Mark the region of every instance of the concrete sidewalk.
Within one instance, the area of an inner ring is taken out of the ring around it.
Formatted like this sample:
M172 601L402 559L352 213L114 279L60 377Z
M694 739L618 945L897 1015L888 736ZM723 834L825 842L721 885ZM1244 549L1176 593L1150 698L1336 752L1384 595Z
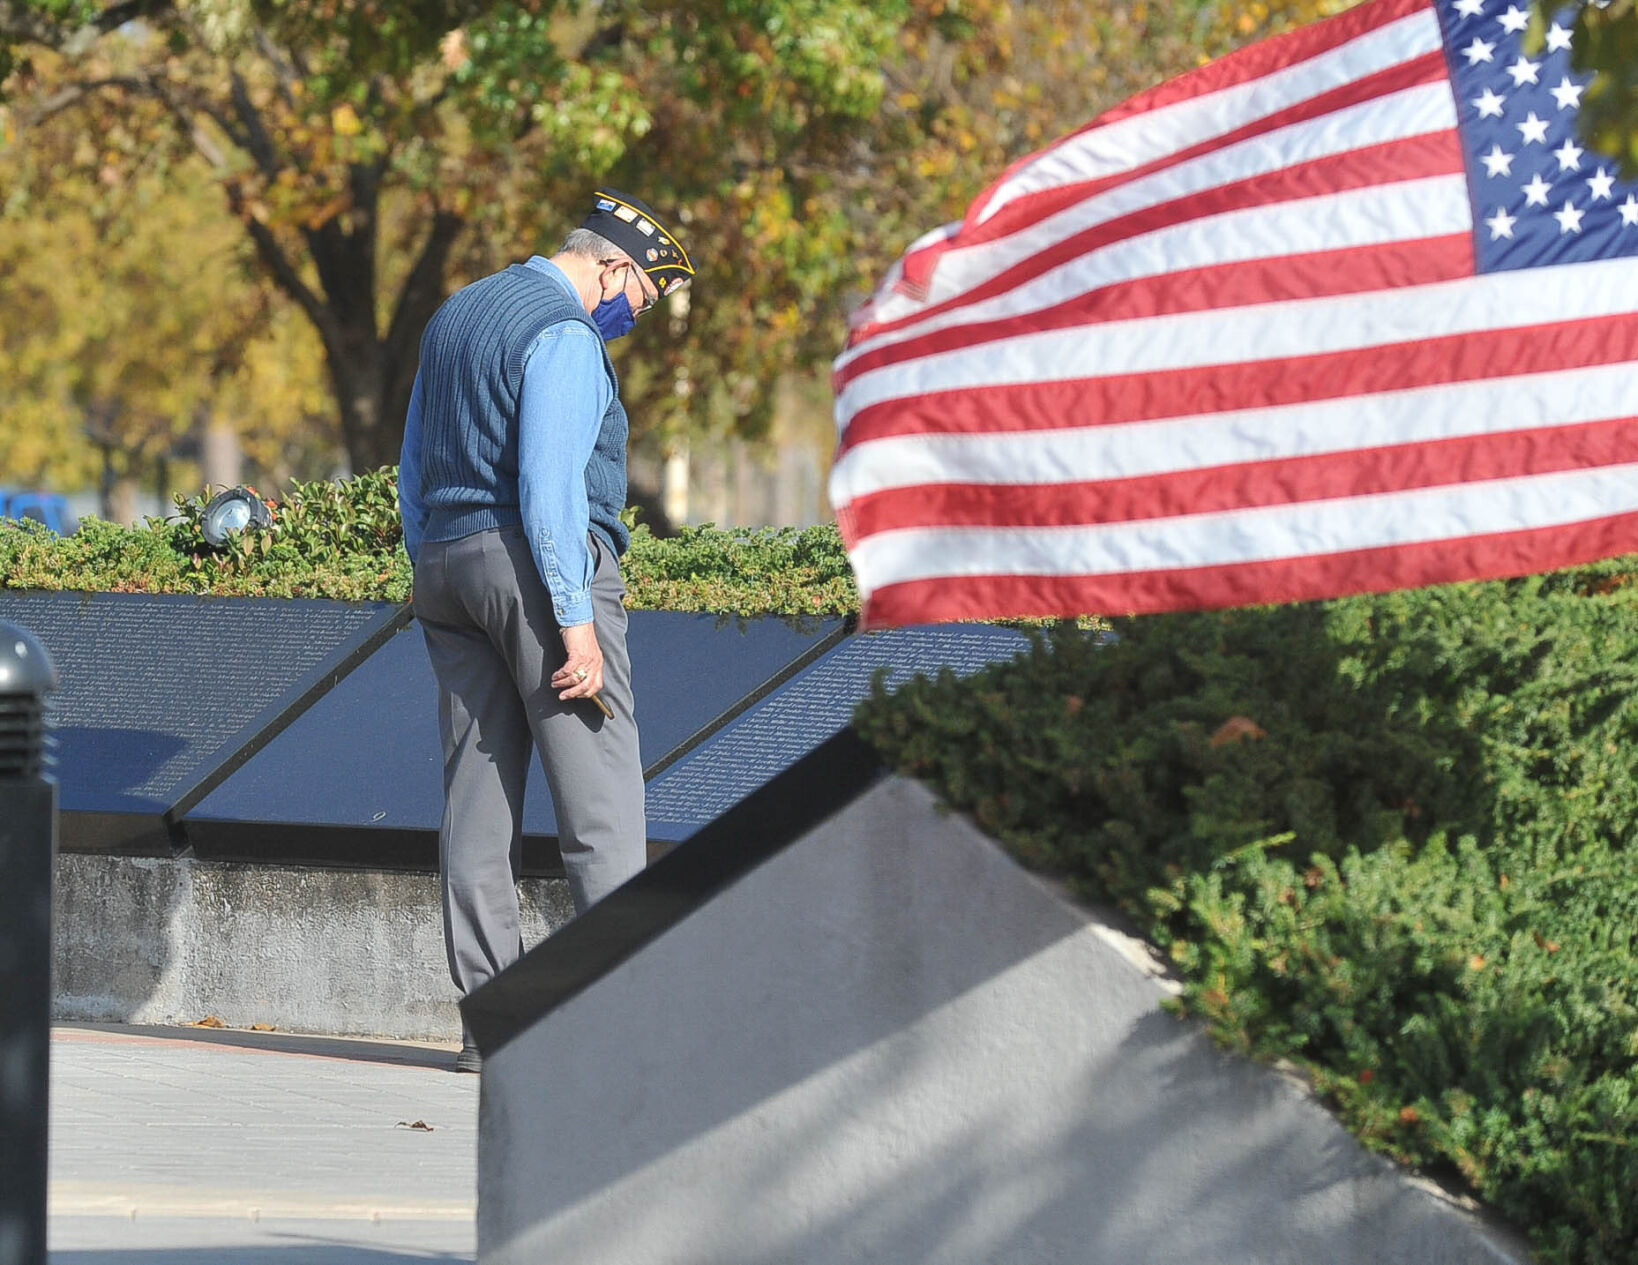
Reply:
M53 1032L50 1161L50 1255L53 1265L396 1265L400 1262L473 1260L478 1077L452 1074L453 1047L201 1029L107 1027L59 1027Z

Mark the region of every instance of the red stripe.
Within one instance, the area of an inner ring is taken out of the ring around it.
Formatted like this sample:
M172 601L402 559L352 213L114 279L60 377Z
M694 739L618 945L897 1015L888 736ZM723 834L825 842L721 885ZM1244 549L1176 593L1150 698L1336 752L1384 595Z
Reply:
M837 393L863 373L927 356L1003 339L1076 327L1227 308L1356 294L1472 277L1476 271L1472 233L1466 232L1443 237L1357 246L1202 267L1111 284L1078 295L1056 306L1000 319L943 329L862 355L833 376Z
M1227 132L1140 166L1092 180L1066 183L1018 196L981 224L965 225L954 245L964 247L1007 236L1083 200L1114 187L1271 132L1414 87L1445 80L1449 71L1443 52L1438 50L1348 83ZM941 243L948 250L952 243Z
M854 499L849 506L850 532L855 543L879 532L917 527L1088 525L1154 519L1382 493L1638 462L1638 419L1632 418L1457 438L1132 478L1047 485L922 485L883 491Z
M859 412L846 426L839 453L873 440L898 435L1004 433L1184 416L1337 398L1369 391L1384 391L1638 360L1638 312L1507 330L1474 333L1319 355L1047 383L1002 385L930 393L879 403Z
M1458 581L1505 578L1580 565L1606 557L1638 551L1638 513L1631 513L1553 527L1277 561L1114 575L1039 577L1009 575L916 581L886 586L873 593L864 608L864 625L869 628L959 620L1062 616L1095 612L1111 616L1319 599Z
M1132 97L1102 115L1071 136L1139 114L1248 83L1315 58L1395 22L1432 7L1430 0L1376 0L1356 7L1340 15L1271 38L1263 39Z
M1022 169L1086 133L1133 116L1244 84L1319 56L1393 22L1429 8L1429 0L1377 0L1330 19L1269 39L1259 41L1213 62L1129 98L1052 145L1009 166L998 181L972 204L968 218L974 221L997 190Z
M1062 147L1091 132L1134 115L1246 83L1319 56L1374 30L1427 7L1427 0L1385 0L1377 5L1366 5L1338 17L1240 50L1217 62L1131 98L1044 149L1014 162L970 205L958 238L981 240L989 221L980 223L983 212L1010 180ZM952 245L947 240L905 255L905 277L912 287L925 284L938 257ZM1187 152L1194 154L1267 129L1255 122L1237 132L1202 143ZM1449 73L1441 52L1408 64L1427 65L1440 76ZM1380 80L1377 91L1390 91L1396 67L1360 80L1361 84ZM1165 166L1176 159L1165 159L1112 178L1116 182ZM1274 116L1287 123L1306 116L1300 104ZM1332 109L1349 102L1346 86L1318 99L1333 99ZM1010 205L991 219L1010 212Z
M1122 241L1210 217L1406 181L1461 174L1466 171L1458 133L1453 130L1389 142L1278 169L1153 206L1091 226L1036 253L948 301L928 307L914 316L869 329L869 338L982 302L1013 290L1058 267ZM919 340L909 340L865 354L841 367L835 376L844 383L884 357L906 359ZM1025 333L1033 315L1016 318ZM1200 232L1215 232L1212 225L1201 225ZM1186 277L1187 271L1164 276ZM854 339L854 347L867 340Z

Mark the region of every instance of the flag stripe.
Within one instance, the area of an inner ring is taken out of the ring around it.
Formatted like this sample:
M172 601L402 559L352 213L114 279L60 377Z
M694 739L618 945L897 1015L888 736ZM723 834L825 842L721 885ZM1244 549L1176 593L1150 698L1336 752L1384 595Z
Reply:
M1038 258L1064 241L1110 221L1217 188L1336 155L1349 154L1417 136L1448 134L1460 165L1460 147L1455 142L1456 108L1447 84L1441 80L1412 86L1204 153L1166 169L1138 176L1076 201L1074 205L999 240L953 246L947 241L927 249L942 252L935 285L923 299L892 293L879 299L874 322L856 332L854 343L860 347L959 305L978 301L1033 275Z
M979 576L961 580L940 579L887 585L875 590L864 604L863 624L874 627L921 622L1072 615L1087 612L1139 614L1188 608L1212 608L1328 598L1339 593L1377 592L1459 580L1497 579L1542 570L1581 565L1601 558L1638 550L1638 514L1624 513L1582 522L1506 532L1456 541L1437 541L1251 564L1181 568L1129 575Z
M1136 374L1329 354L1378 346L1632 312L1638 305L1638 259L1624 258L1483 276L1357 296L1333 297L1104 324L1091 329L1055 330L988 343L982 356L954 350L860 375L845 387L838 398L838 416L846 418L873 405L930 393L1021 386L1078 379L1087 365L1116 365ZM1440 196L1465 197L1460 179L1448 178ZM1554 277L1562 268L1574 269L1573 281Z
M965 220L969 230L995 217L1002 208L1038 190L1129 171L1181 149L1220 139L1246 122L1261 119L1397 64L1441 50L1441 35L1435 14L1425 4L1416 12L1363 30L1265 73L1220 86L1210 85L1210 76L1200 75L1195 86L1209 89L1121 117L1107 116L1027 160L996 182L974 205ZM1341 23L1333 34L1345 34Z
M844 433L836 467L834 502L844 503L855 476L852 451L899 436L1002 434L1222 413L1240 409L1332 400L1364 390L1388 391L1493 378L1505 382L1515 375L1638 360L1638 314L1600 316L1482 333L1463 333L1325 355L1202 367L1151 374L1120 375L989 391L977 389L926 397L857 415Z
M1163 474L1047 484L997 484L949 483L890 489L854 499L848 509L856 536L862 540L876 533L922 527L1025 524L1063 526L1140 520L1387 492L1620 463L1638 454L1638 422L1631 417L1587 423L1568 423L1508 433L1492 433L1295 458L1268 458L1232 467L1201 468Z
M1588 521L1614 513L1638 513L1638 465L1627 464L1506 479L1132 522L1056 527L938 527L879 533L853 547L861 578L875 577L872 589L906 581L996 575L1113 575L1167 569L1182 564L1214 566L1416 544Z
M1373 153L1336 156L1217 189L1101 226L1044 253L1035 280L1008 287L986 301L954 309L900 336L877 341L838 361L838 388L869 371L925 355L1025 333L1152 314L1163 307L1150 298L1129 311L1119 298L1129 293L1167 297L1190 286L1196 269L1221 268L1243 259L1276 260L1301 267L1301 255L1460 234L1459 249L1442 253L1426 276L1395 267L1396 282L1375 281L1368 265L1347 279L1347 290L1339 290L1335 276L1323 277L1316 291L1280 286L1276 297L1293 299L1449 278L1446 260L1453 254L1472 272L1471 219L1466 201L1453 193L1462 177L1461 154L1448 133L1383 146ZM1354 273L1331 265L1327 273Z
M1136 478L1237 465L1249 461L1273 461L1529 431L1622 418L1638 404L1633 387L1638 369L1631 360L1590 368L1582 367L1469 383L1447 383L1312 402L1133 423L1004 434L947 434L885 440L872 450L850 452L838 466L838 482L849 502L885 491L949 484L1033 485Z
M1414 87L1445 83L1446 65L1442 52L1434 51L1310 98L1218 137L1179 149L1143 165L1098 179L1045 189L1029 197L1027 220L1009 211L963 237L960 258L965 268L972 268L974 246L1027 230L1032 224L1044 222L1110 189L1156 176L1221 153L1255 153L1255 148L1238 149L1250 142ZM958 283L955 272L940 277L939 293L944 294ZM1356 138L1362 148L1368 144L1368 138Z

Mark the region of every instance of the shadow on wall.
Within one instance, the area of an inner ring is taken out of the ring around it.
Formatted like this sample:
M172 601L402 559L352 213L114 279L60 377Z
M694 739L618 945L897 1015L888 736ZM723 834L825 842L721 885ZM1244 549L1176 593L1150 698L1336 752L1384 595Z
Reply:
M480 1155L479 1241L494 1260L785 1262L932 1261L958 1263L1253 1261L1273 1265L1401 1260L1436 1265L1511 1259L1460 1232L1447 1207L1364 1150L1312 1099L1274 1072L1217 1050L1198 1029L1160 1010L1161 989L1105 941L1084 912L1026 873L964 821L945 816L923 789L890 781L751 874L652 946L500 1049L487 1064ZM540 1138L577 1137L575 1148L543 1147ZM545 1068L555 1092L537 1092Z
M518 1163L536 1166L533 1139L579 1135L606 1140L549 1166L550 1208L570 1209L690 1143L886 1040L902 1029L1079 930L1083 920L1064 909L1047 918L986 895L948 935L964 940L959 953L916 942L922 921L944 917L933 907L946 895L906 886L869 865L848 865L841 849L819 852L821 874L809 863L816 849L800 847L774 857L733 888L727 899L735 913L685 919L636 961L671 963L641 980L635 997L622 997L622 985L595 987L563 1004L536 1032L547 1038L555 1095L494 1094L494 1109L512 1111L504 1136L519 1148ZM511 1172L510 1147L480 1148L481 1222L516 1227L539 1220L545 1207ZM816 833L846 838L855 823L862 834L877 829L868 794ZM607 1120L640 1119L643 1125L610 1140ZM618 923L621 894L590 915ZM899 944L858 951L877 936L895 937ZM882 970L882 962L914 963L916 970ZM504 1085L521 1087L529 1076L520 1069Z
M1019 1119L1004 1109L973 1117L941 1134L933 1148L908 1148L891 1168L856 1186L821 1215L771 1244L772 1259L807 1262L875 1259L965 1261L1061 1261L1063 1244L1079 1244L1085 1261L1137 1263L1183 1261L1339 1262L1338 1236L1369 1226L1400 1192L1394 1183L1380 1180L1363 1200L1353 1182L1387 1172L1333 1126L1330 1138L1316 1137L1315 1121L1293 1120L1277 1111L1283 1095L1266 1071L1224 1059L1169 1015L1145 1018L1115 1051L1089 1060L1078 1072L1085 1094L1060 1101L1061 1128L1016 1147ZM844 1108L809 1119L805 1135L787 1138L783 1163L743 1174L748 1180L698 1215L731 1219L819 1183L836 1139L859 1125L854 1111ZM861 1103L913 1096L925 1072L918 1059L907 1059L862 1087ZM1164 1084L1164 1109L1108 1091L1140 1070Z
M145 729L71 725L52 727L64 809L100 813L164 814L174 799L170 793L157 794L147 789L175 758L187 749L188 744L176 733Z
M57 998L74 998L67 1015L76 1019L121 1020L140 1013L162 984L174 953L166 932L181 894L174 866L162 861L59 850L53 903L54 991ZM129 831L140 820L158 821L171 802L142 791L187 745L177 734L141 729L68 725L52 728L62 784L59 796L61 813L134 815L109 818ZM77 824L71 818L59 825L59 839L73 845Z
M171 929L175 912L188 893L185 870L172 860L138 857L112 857L63 853L57 859L53 912L55 1016L65 1020L126 1021L143 1015L164 984L176 954Z

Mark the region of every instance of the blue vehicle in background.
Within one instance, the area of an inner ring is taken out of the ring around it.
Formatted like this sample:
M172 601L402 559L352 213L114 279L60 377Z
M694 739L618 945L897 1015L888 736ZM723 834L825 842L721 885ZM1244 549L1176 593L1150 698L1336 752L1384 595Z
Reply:
M57 535L71 535L77 530L78 521L64 496L54 493L0 488L0 518L38 522Z

